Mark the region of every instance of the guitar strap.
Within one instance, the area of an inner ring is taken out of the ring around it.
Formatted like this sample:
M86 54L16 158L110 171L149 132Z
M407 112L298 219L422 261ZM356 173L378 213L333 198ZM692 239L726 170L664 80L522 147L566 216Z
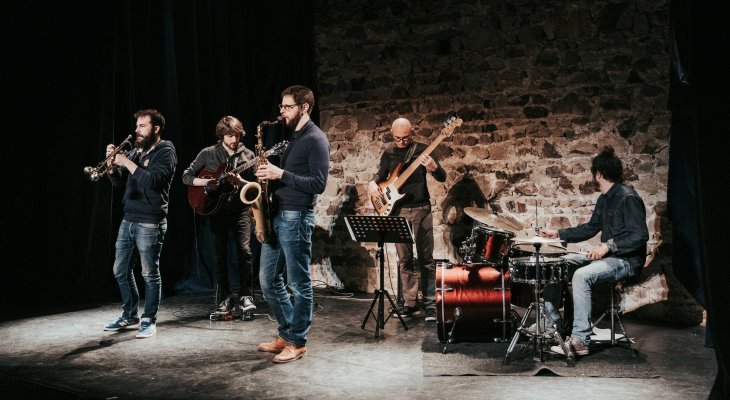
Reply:
M414 154L418 144L417 142L412 142L405 156L403 163L403 165L407 165L410 161Z

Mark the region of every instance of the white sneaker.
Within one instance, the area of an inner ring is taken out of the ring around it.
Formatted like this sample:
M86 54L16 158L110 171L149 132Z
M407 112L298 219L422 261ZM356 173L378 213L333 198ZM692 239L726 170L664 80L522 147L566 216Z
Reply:
M254 310L257 308L253 301L253 300L252 296L241 296L240 300L240 304L243 312L244 311Z
M142 318L141 321L140 328L137 334L136 333L136 338L147 338L153 336L156 332L156 323L152 322L150 318Z

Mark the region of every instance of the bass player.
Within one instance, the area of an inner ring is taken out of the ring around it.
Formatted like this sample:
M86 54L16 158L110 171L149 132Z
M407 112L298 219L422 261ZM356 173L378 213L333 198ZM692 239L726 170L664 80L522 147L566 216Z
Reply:
M241 143L241 139L245 134L242 123L234 116L225 116L218 121L216 128L217 143L201 150L182 176L183 183L190 186L206 187L206 192L211 196L217 196L217 207L214 213L204 216L204 225L211 235L214 249L214 261L217 286L218 313L230 313L235 317L242 316L244 312L256 309L253 299L252 268L252 257L250 248L251 228L251 217L250 206L241 202L239 195L240 188L248 182L238 173L228 172L225 181L221 182L216 178L200 178L201 171L230 170L255 158L255 154ZM230 231L234 234L239 279L237 292L232 288L228 262L228 244ZM251 180L255 180L252 169L241 172Z
M405 217L410 224L415 237L416 250L420 269L420 285L423 296L423 305L426 313L425 322L436 322L435 295L435 269L433 254L434 241L430 197L425 177L429 172L436 181L443 183L446 179L446 173L435 158L423 151L427 146L412 140L412 125L408 119L398 118L392 124L391 128L393 143L387 145L381 157L378 171L368 185L368 193L372 199L384 198L382 191L388 182L393 181L405 165L411 163L420 164L399 188L399 192L404 196L395 203L391 215ZM396 243L396 248L403 291L397 296L405 301L398 311L401 316L411 316L421 313L416 303L418 295L418 284L413 256L413 244Z

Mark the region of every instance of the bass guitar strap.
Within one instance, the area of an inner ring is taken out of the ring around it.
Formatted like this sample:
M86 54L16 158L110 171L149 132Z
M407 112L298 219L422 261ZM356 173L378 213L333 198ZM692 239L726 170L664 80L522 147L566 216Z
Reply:
M417 142L412 142L405 156L403 163L403 165L407 165L410 161L414 154L418 144Z

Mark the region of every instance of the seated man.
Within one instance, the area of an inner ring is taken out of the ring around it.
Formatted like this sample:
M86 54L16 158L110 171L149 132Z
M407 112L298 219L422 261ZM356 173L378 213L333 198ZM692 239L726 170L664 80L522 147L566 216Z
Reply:
M587 355L589 351L588 347L592 331L591 316L591 292L593 287L601 283L618 281L639 274L645 262L646 254L646 244L649 238L646 222L646 213L643 201L632 187L623 183L623 165L611 146L606 146L592 161L591 172L597 189L600 193L590 220L586 223L570 228L556 230L546 229L541 230L540 235L547 238L558 238L562 241L573 243L588 240L601 231L601 244L593 248L586 254L571 254L565 258L570 271L575 271L572 277L573 307L573 324L571 336L566 339L566 346L575 355ZM547 285L544 294L546 308L555 321L558 317L556 309L561 291ZM555 345L551 350L562 353L562 349Z

